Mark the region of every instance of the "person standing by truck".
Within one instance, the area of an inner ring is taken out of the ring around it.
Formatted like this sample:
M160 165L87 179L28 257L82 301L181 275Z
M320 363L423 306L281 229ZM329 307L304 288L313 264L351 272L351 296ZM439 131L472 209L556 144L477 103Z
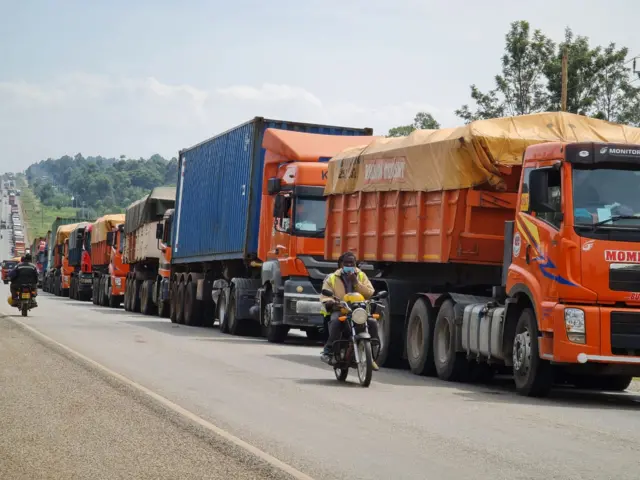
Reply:
M341 299L348 293L357 292L363 295L366 300L374 294L375 290L366 274L359 269L356 265L357 261L355 254L351 252L346 252L341 255L338 261L340 268L335 272L327 276L322 286L322 290L329 290L334 292L334 296ZM327 341L321 355L322 360L328 363L331 358L333 351L333 344L339 339L343 323L338 318L340 313L332 311L335 305L335 299L322 295L321 301L326 312L332 312L329 324L329 333ZM379 340L377 324L375 320L369 320L368 325L369 333L373 339ZM378 370L379 368L375 361L373 363L373 369Z

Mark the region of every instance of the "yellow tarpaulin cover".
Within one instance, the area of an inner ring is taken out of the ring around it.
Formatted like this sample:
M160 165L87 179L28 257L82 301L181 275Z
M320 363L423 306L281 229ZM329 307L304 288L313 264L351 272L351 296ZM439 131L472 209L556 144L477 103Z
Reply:
M588 141L616 143L640 144L640 128L636 128L563 112L550 112L529 115L476 121L462 127L434 130L417 130L406 137L377 139L367 146L347 149L330 160L325 195L363 191L438 191L468 188L488 182L498 188L502 182L498 167L502 165L520 165L524 151L530 145L553 141L575 142Z
M91 236L91 245L104 241L106 241L107 233L112 231L116 226L125 222L125 214L109 214L97 219L93 224Z
M76 223L74 224L63 225L58 228L56 235L56 245L60 245L64 243L64 242L70 235L70 233L81 223Z

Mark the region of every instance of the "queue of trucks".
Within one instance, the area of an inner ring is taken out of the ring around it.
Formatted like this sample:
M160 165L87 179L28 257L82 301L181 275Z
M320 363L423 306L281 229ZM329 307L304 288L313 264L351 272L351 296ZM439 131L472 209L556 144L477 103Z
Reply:
M285 342L290 328L303 330L312 339L323 339L324 321L319 295L324 278L337 268L337 258L345 251L354 251L377 291L389 291L380 319L380 366L408 365L413 373L455 382L488 377L497 372L513 374L517 392L531 396L546 395L557 382L604 390L624 390L640 370L640 197L636 193L640 172L640 129L564 113L546 113L479 121L458 128L415 131L408 136L395 138L374 137L371 129L313 125L257 118L180 152L177 187L158 187L117 215L107 215L92 222L57 218L45 244L49 265L44 284L47 291L114 308L123 303L126 311L162 316L178 324L209 326L219 322L221 332L237 335L260 333L273 343Z

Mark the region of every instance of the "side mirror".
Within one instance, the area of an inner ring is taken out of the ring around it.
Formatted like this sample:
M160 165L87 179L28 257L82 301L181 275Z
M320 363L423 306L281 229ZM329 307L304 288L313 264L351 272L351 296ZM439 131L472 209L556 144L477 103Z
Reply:
M158 223L156 226L156 239L158 240L162 240L164 231L164 227L163 223Z
M529 179L529 211L542 212L547 212L552 210L549 204L549 180L548 176L549 170L545 169L539 169L531 171Z
M384 299L388 298L389 294L388 291L380 291L376 296L376 298L381 300Z
M267 191L269 195L274 195L280 192L281 188L280 178L274 177L267 180Z
M115 233L113 232L109 232L108 231L106 240L108 246L113 246L114 244Z
M333 291L327 289L323 289L321 293L323 294L321 295L328 297L332 297L334 296L334 292L331 292Z

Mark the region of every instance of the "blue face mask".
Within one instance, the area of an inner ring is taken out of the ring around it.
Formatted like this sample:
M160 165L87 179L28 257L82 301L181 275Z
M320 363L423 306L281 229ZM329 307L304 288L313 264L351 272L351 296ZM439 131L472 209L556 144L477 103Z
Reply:
M351 274L355 273L355 267L348 266L344 266L343 268L343 272L346 274Z

